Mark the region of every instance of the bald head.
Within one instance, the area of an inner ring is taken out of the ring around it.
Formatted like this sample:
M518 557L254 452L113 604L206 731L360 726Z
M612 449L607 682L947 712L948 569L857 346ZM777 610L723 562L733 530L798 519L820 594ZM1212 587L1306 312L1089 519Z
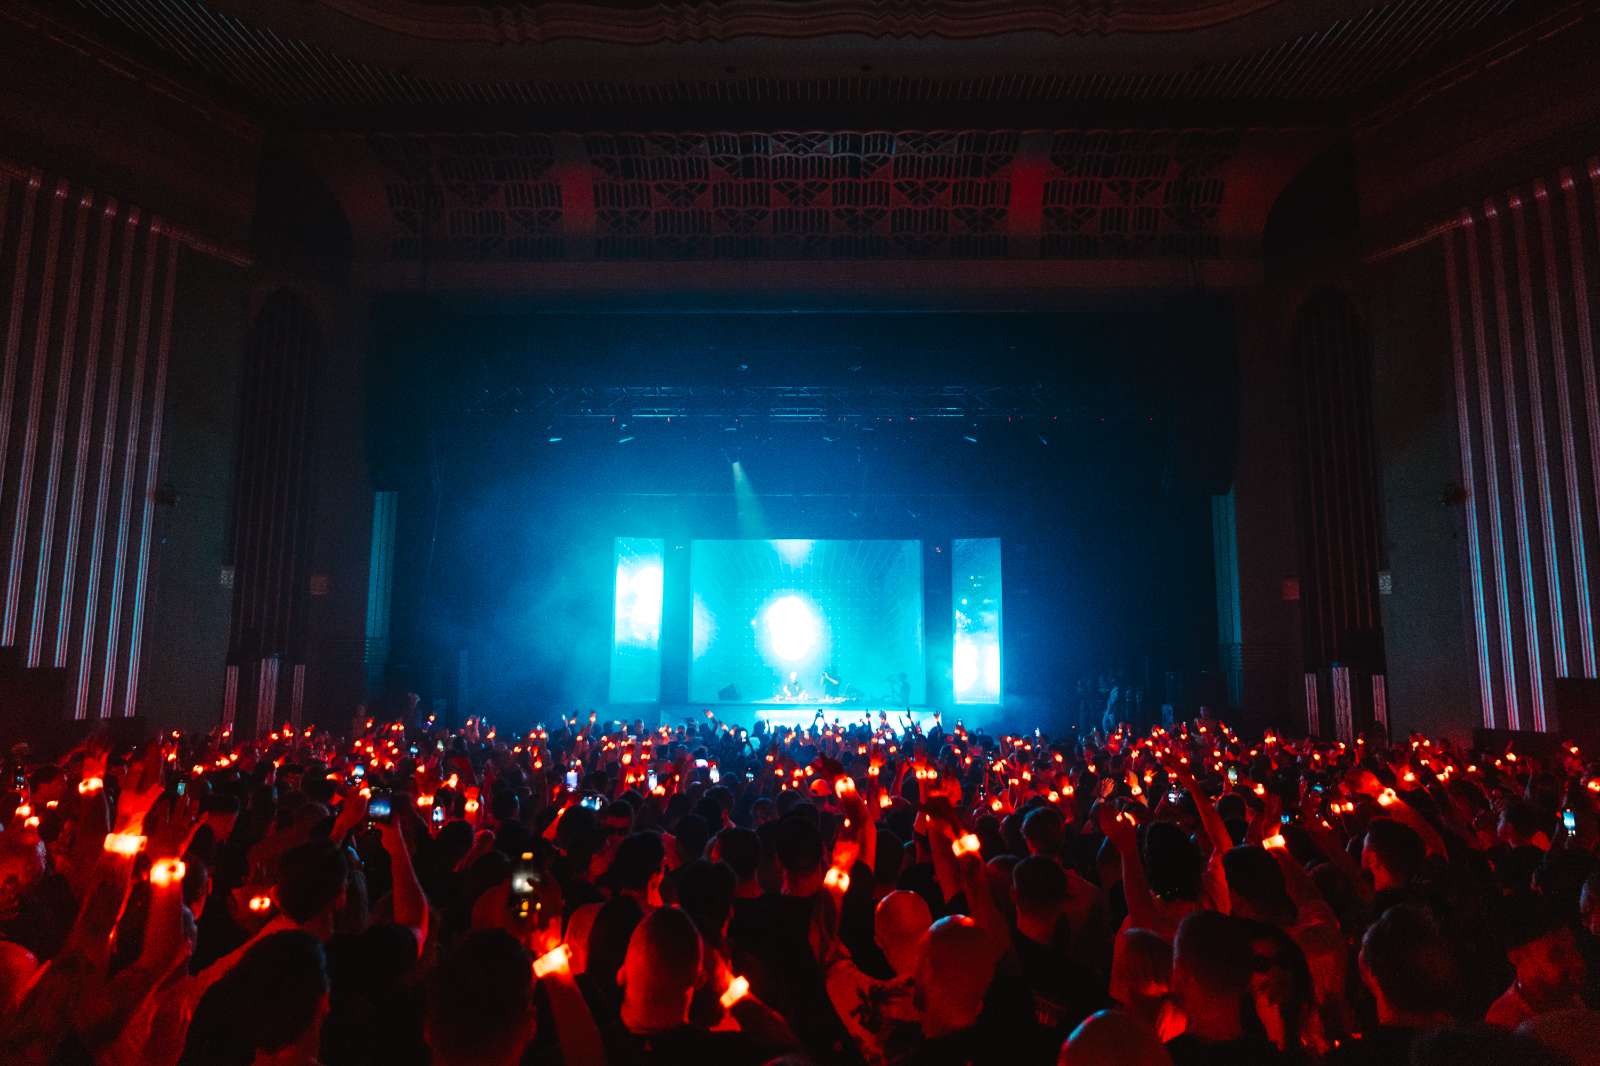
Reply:
M1062 1046L1056 1066L1171 1066L1172 1060L1158 1036L1146 1023L1132 1015L1121 1011L1105 1010L1092 1015L1077 1027Z
M676 908L661 908L651 913L635 928L630 939L621 975L624 986L623 1020L630 1030L651 1031L680 1026L686 1023L691 995L699 977L702 958L701 938L693 922L686 913Z
M918 893L902 890L889 893L880 900L875 910L875 940L897 975L906 976L915 973L924 937L932 923L931 911L925 899Z
M952 915L933 923L927 933L917 971L916 997L923 1010L923 1029L926 1036L937 1037L969 1028L976 1022L995 969L996 954L985 933L968 916Z

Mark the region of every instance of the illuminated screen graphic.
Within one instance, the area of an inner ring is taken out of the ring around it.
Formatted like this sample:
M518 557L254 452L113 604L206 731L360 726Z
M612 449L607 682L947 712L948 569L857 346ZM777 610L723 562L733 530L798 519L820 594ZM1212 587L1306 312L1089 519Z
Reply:
M999 538L955 539L952 544L953 646L952 679L956 703L995 704L1001 703L1002 609L1001 582L1001 546Z
M664 547L662 539L616 538L613 638L610 667L610 701L614 703L656 703L660 697L660 637L662 620Z
M875 708L921 704L926 700L921 555L919 541L734 540L692 542L690 563L693 604L693 650L689 696L695 703L785 701L810 707Z

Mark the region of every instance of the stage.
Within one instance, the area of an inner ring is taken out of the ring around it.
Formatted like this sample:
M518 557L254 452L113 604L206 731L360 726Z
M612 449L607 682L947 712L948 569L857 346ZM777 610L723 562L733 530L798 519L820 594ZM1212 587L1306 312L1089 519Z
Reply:
M614 719L627 720L641 718L646 721L659 712L658 725L675 725L687 720L701 721L709 708L720 721L736 727L750 729L760 720L770 725L794 727L810 725L819 709L818 705L774 702L748 703L685 704L679 705L609 705L605 713ZM821 706L825 720L831 724L835 719L846 724L860 720L866 707ZM933 726L934 715L943 713L940 707L917 705L908 710L925 731ZM891 722L901 722L907 709L872 707L869 712L875 724L880 710L887 711ZM964 712L976 709L963 707Z

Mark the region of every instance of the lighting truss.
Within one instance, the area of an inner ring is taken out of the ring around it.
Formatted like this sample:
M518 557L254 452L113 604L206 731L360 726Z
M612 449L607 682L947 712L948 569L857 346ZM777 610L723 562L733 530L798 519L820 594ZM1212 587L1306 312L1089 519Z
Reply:
M614 420L620 422L758 422L808 424L883 421L1028 419L1068 414L1054 388L1037 384L1019 385L772 386L746 385L540 386L483 390L458 406L462 414L525 415L550 421Z

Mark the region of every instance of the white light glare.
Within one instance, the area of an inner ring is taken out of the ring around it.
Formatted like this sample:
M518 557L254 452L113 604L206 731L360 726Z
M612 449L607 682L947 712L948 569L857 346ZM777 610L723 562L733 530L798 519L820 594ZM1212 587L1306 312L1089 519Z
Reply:
M624 562L618 565L616 580L615 640L620 644L630 643L647 647L654 646L659 638L663 596L663 573L661 565L651 562L632 564Z
M820 622L810 606L798 595L783 595L772 602L762 614L772 651L783 662L796 662L805 659L816 647L820 638Z

